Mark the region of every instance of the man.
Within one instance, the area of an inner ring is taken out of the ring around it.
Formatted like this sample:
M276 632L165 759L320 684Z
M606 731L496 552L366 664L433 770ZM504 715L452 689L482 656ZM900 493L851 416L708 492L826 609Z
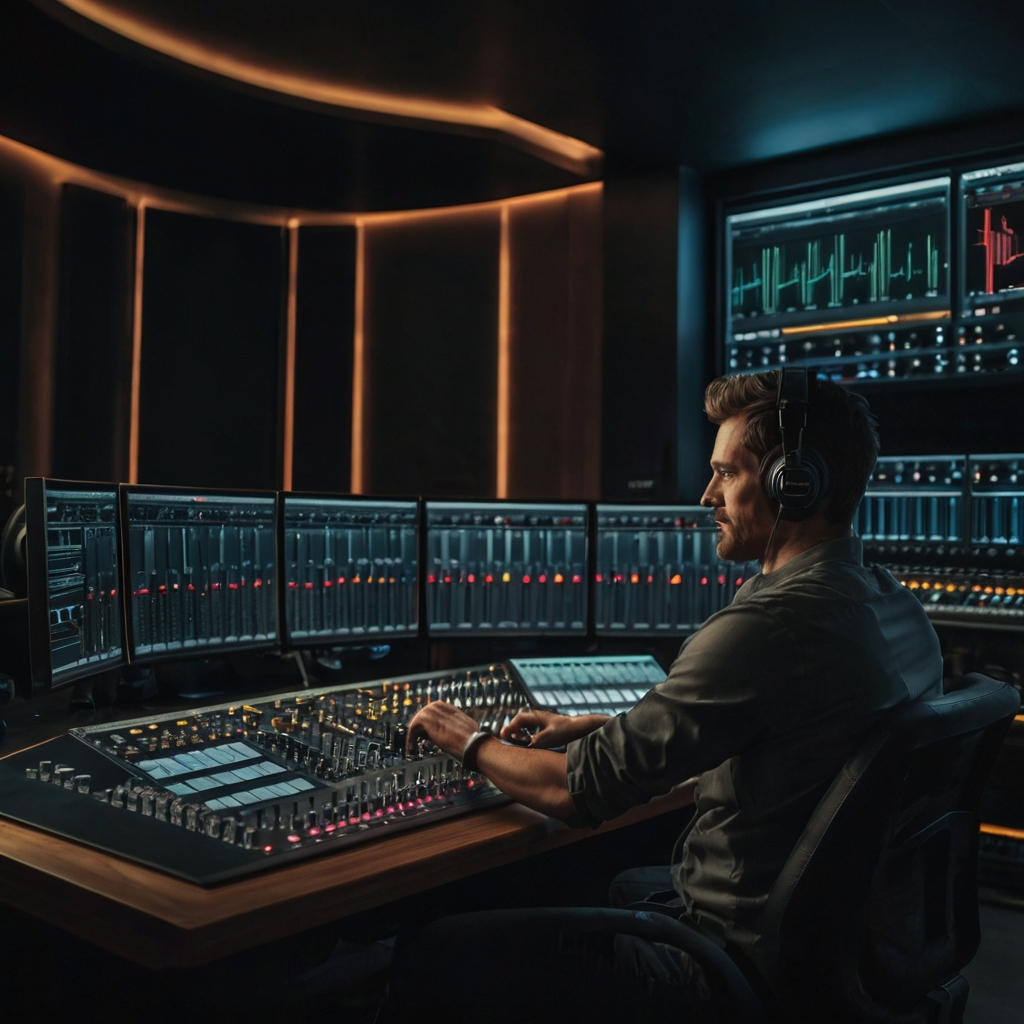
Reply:
M448 753L464 755L512 799L574 825L596 826L698 774L693 822L676 847L671 873L646 875L647 889L675 889L680 914L708 934L741 950L758 966L759 919L771 887L823 794L871 727L887 709L903 701L939 695L943 666L937 638L918 601L879 566L863 566L861 543L850 526L877 456L876 426L864 400L827 381L809 380L807 422L802 441L807 460L822 469L823 496L803 514L784 511L766 492L764 475L780 453L778 372L718 379L706 389L705 410L719 428L711 460L712 477L700 503L714 511L720 559L761 561L761 573L744 584L729 607L715 614L684 644L666 679L626 715L574 718L533 710L519 716L501 731L507 739L535 729L529 750L477 734L474 722L453 706L438 702L425 707L410 724L410 743L425 734Z

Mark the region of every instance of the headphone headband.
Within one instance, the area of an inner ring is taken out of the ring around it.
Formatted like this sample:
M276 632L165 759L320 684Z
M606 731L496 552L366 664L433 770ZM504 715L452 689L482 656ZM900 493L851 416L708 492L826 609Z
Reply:
M808 393L808 374L805 367L780 369L776 405L782 444L765 455L761 467L762 484L769 498L780 507L780 517L791 522L806 519L814 514L820 501L829 490L829 476L824 460L812 449L803 449L803 433L806 425L809 402Z

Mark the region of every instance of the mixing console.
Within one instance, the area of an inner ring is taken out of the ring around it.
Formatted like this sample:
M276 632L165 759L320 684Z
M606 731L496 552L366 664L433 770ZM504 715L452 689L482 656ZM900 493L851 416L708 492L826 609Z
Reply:
M108 822L104 841L95 843L205 884L304 855L327 851L504 798L488 781L421 738L412 757L405 753L408 720L428 701L445 700L461 708L484 728L495 731L528 704L523 690L504 665L496 664L445 673L412 676L318 692L301 691L239 706L212 706L181 714L75 729L66 737L0 761L0 812L86 841L96 820ZM128 830L137 848L109 846ZM125 830L124 812L132 813L137 829ZM12 787L11 770L18 771L21 783ZM85 834L73 826L86 815ZM65 803L58 808L52 795L59 791ZM71 800L89 805L87 810L66 803Z
M695 629L712 614L729 604L742 582L759 572L756 563L733 564L719 561L716 555L717 533L707 509L696 506L597 505L597 557L595 579L595 627L598 634L640 635L685 633Z
M416 502L359 501L283 495L284 536L283 562L286 569L285 618L289 643L325 642L373 634L415 635L417 628L417 573L418 515Z
M569 715L602 714L613 716L628 710L640 700L652 687L665 680L666 674L652 656L606 656L602 657L537 658L514 658L509 662L529 695L532 705L562 712Z
M150 659L176 652L271 645L276 638L275 559L275 497L187 494L126 489L127 544L126 571L130 587L130 630L132 659Z
M586 541L587 505L549 505L428 502L426 511L428 565L426 587L429 632L433 635L507 633L585 633L587 628Z

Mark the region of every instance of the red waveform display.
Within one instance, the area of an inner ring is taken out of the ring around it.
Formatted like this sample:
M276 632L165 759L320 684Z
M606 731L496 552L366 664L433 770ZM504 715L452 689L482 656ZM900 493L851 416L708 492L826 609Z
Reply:
M992 229L992 208L984 208L983 213L983 226L978 230L979 240L975 244L985 250L985 294L994 294L996 290L995 279L995 268L1007 266L1024 256L1020 246L1020 236L1008 223L1006 214L1000 217L1000 228Z

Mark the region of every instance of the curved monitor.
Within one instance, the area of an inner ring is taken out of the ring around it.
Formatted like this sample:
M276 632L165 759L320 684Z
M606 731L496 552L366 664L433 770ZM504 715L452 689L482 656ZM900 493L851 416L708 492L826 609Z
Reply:
M30 661L34 690L55 688L123 664L126 654L122 636L122 610L120 586L118 493L116 484L72 482L30 477L25 482Z
M121 487L121 509L125 530L124 580L129 612L127 619L130 658L134 663L277 646L276 493L137 486Z
M287 642L293 646L320 646L361 639L411 637L417 635L419 622L418 587L419 506L417 500L384 500L289 493L280 496L283 531L282 568L284 579L284 624Z
M587 506L583 504L538 504L526 502L426 502L426 593L428 630L431 636L472 635L578 635L587 633L588 605L587 568Z

